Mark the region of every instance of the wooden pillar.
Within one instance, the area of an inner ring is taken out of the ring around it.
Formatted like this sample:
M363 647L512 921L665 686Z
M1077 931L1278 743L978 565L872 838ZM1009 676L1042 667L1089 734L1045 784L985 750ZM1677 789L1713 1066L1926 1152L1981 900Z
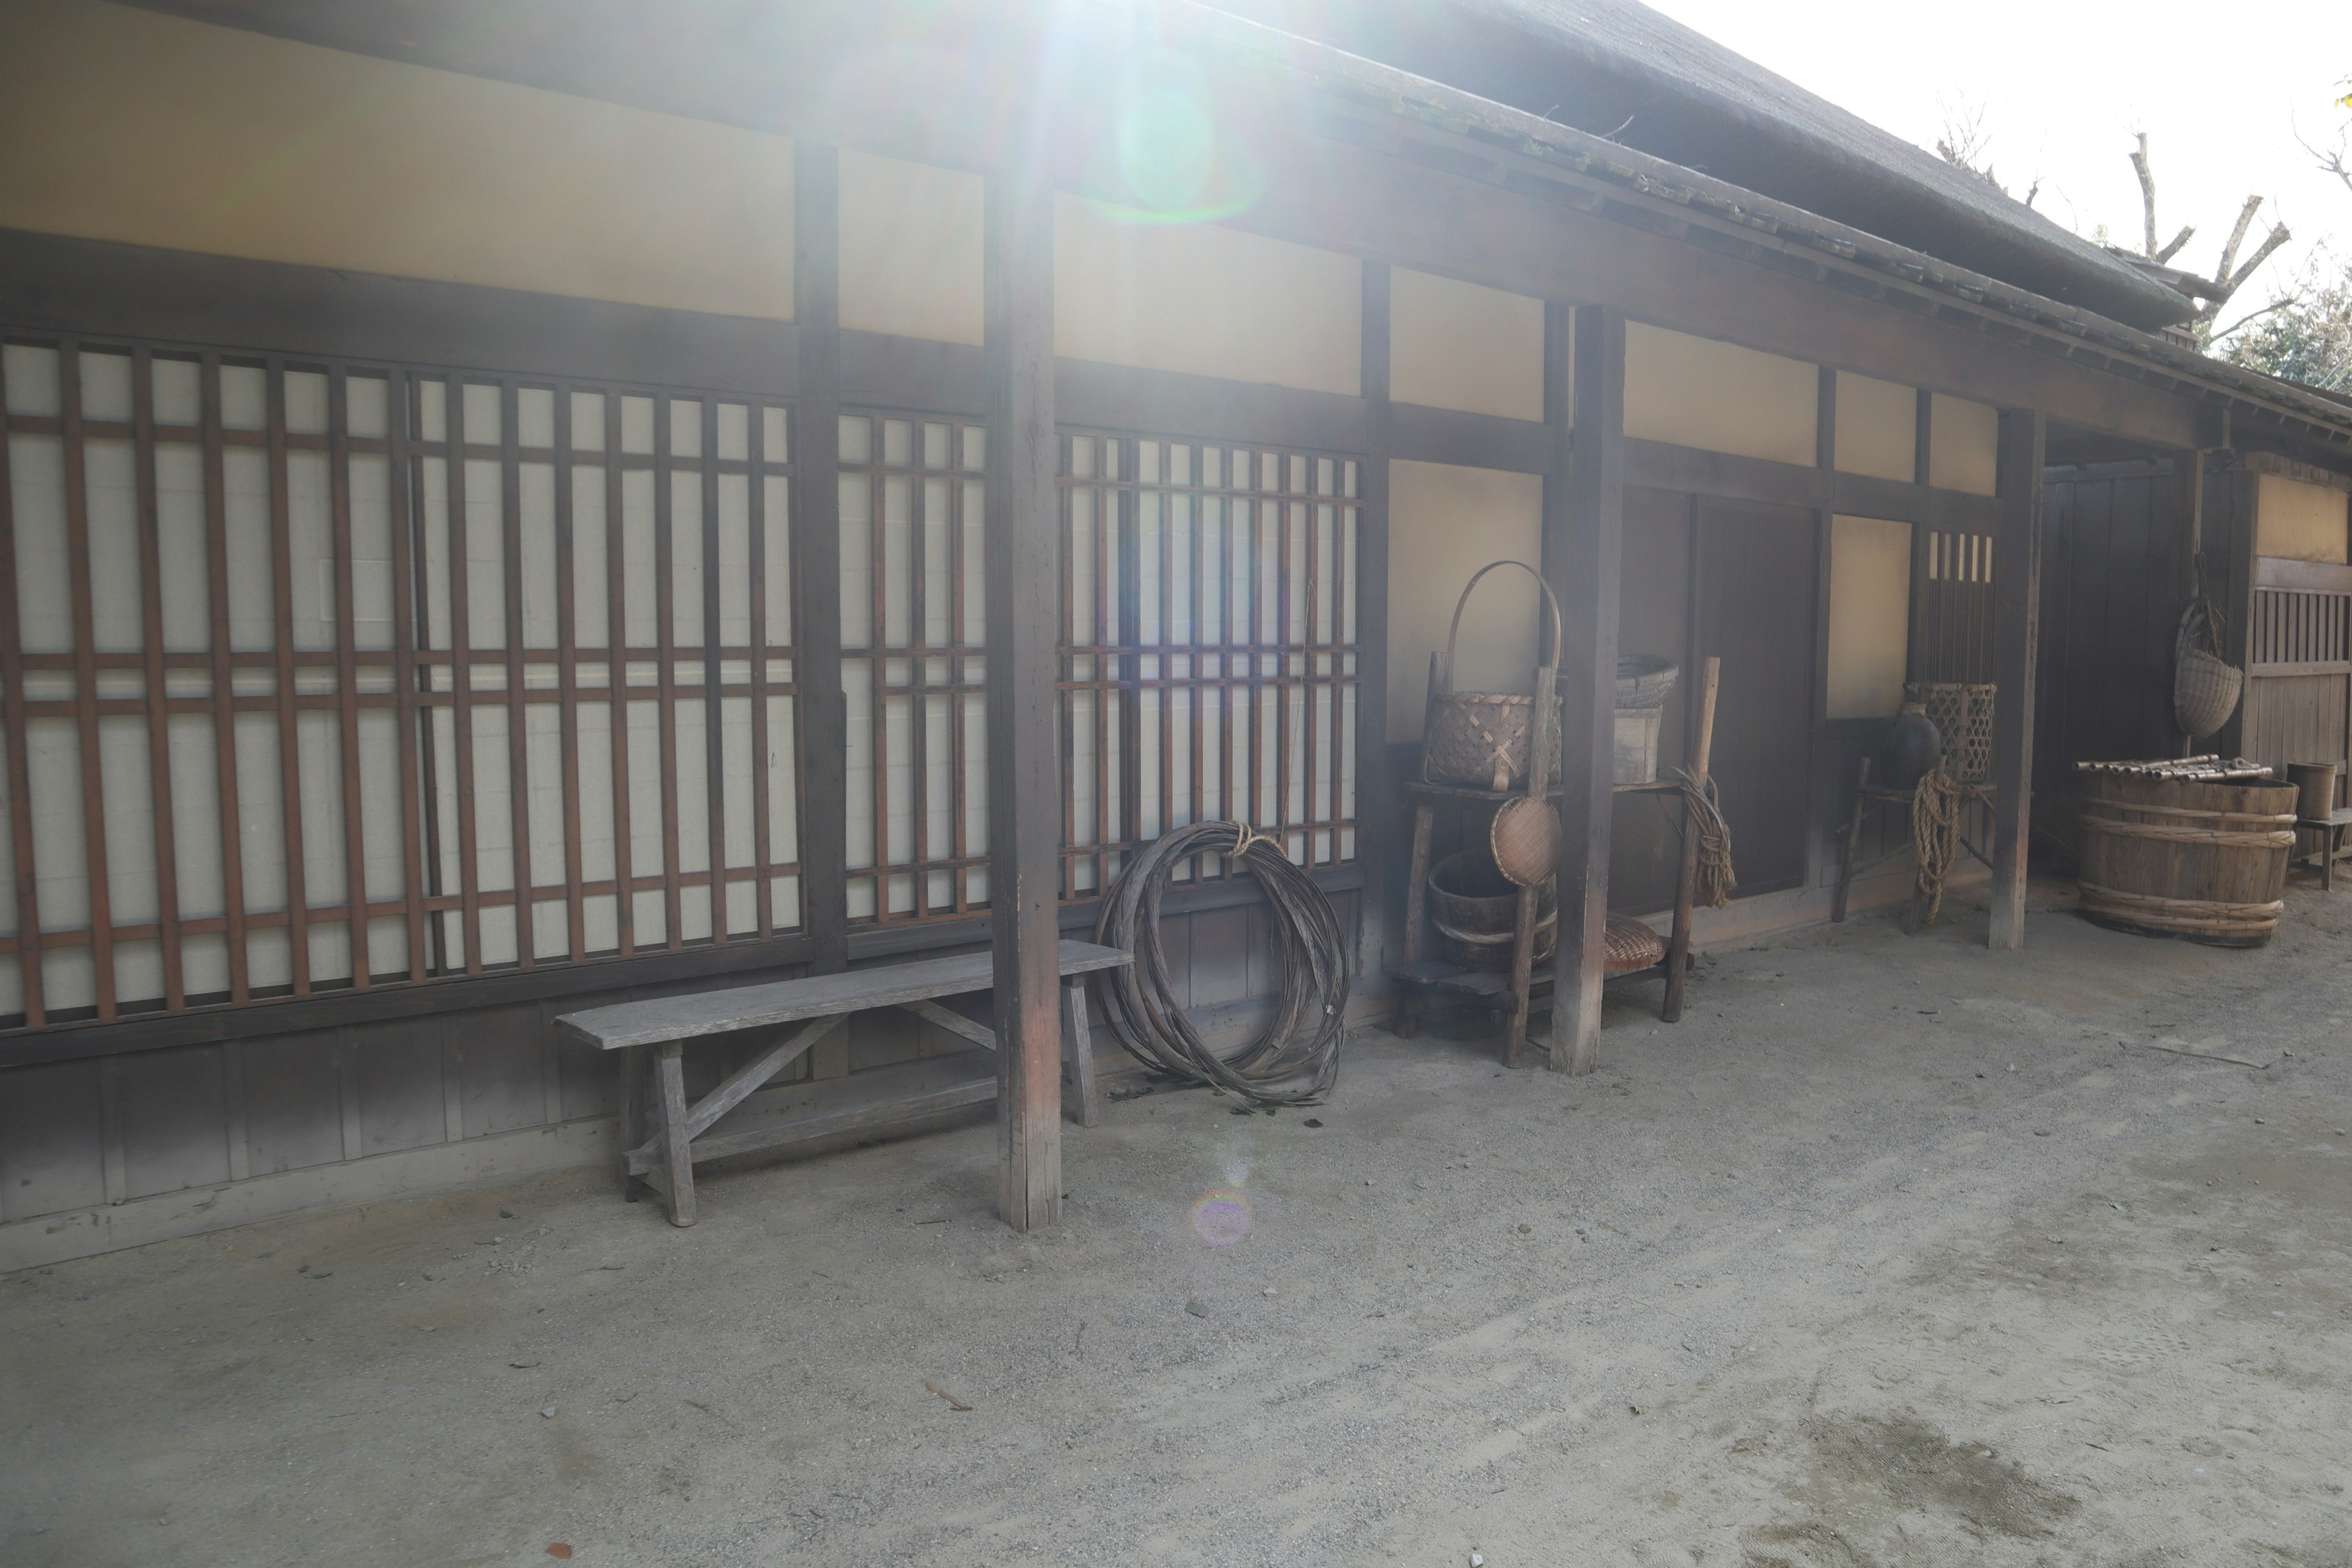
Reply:
M1396 798L1389 773L1387 706L1389 577L1388 574L1391 272L1386 263L1364 263L1361 329L1361 384L1368 410L1356 551L1356 752L1358 858L1365 876L1359 897L1359 973L1376 985L1387 985L1385 954L1393 848L1398 823Z
M2035 689L2037 678L2047 419L2037 410L2005 410L2000 416L1997 479L2000 529L1995 571L1997 668L1993 776L1995 839L1990 947L2000 951L2022 948L2031 819Z
M1559 918L1549 1058L1552 1070L1586 1075L1598 1065L1612 804L1614 700L1622 521L1625 321L1622 310L1601 306L1568 307L1555 303L1547 307L1545 403L1553 454L1545 484L1544 570L1561 603L1565 631L1559 682L1564 742L1558 899Z
M1000 1092L1001 1215L1015 1230L1026 1231L1057 1223L1060 1213L1060 1044L1057 988L1060 784L1055 741L1059 559L1054 342L1054 196L1050 184L1018 158L987 178L985 201L986 614L989 860Z
M810 968L816 973L839 972L847 963L845 868L846 705L841 680L838 434L840 343L838 322L838 153L834 147L802 141L795 143L795 279L799 380L792 443L796 484L791 533L797 567L794 628L803 811L801 851L803 920L814 949Z

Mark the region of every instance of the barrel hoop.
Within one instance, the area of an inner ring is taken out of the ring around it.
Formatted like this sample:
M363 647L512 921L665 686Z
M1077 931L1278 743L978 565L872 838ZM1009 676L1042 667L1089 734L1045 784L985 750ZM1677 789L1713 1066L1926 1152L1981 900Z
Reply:
M2269 848L2291 847L2295 840L2292 828L2268 833L2230 832L2125 822L2097 816L2085 816L2081 820L2085 830L2123 837L2221 847Z
M2190 816L2225 822L2231 821L2281 825L2291 825L2299 819L2295 813L2276 814L2233 812L2198 808L2175 807L2130 803L2094 795L2086 800L2086 805L2105 806L2122 811L2155 816Z
M2231 931L2275 924L2285 908L2283 900L2262 903L2234 903L2179 899L2129 893L2085 882L2079 886L2084 910L2109 914L2156 929L2186 931Z

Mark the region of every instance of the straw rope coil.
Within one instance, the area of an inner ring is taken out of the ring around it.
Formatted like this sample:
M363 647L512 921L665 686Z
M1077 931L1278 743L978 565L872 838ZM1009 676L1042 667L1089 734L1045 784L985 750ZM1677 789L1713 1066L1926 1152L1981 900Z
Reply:
M1353 977L1352 950L1328 901L1310 876L1284 855L1279 838L1235 822L1203 822L1171 831L1129 860L1103 904L1095 936L1097 942L1133 952L1135 963L1095 977L1108 1024L1122 1047L1148 1069L1190 1083L1208 1084L1263 1104L1305 1106L1321 1103L1336 1081L1345 1009ZM1282 977L1272 1020L1258 1037L1223 1056L1210 1047L1192 1025L1171 984L1160 933L1160 903L1176 867L1192 856L1217 854L1257 878L1271 906Z
M1733 863L1730 829L1722 813L1717 782L1712 773L1701 780L1684 768L1670 770L1686 802L1699 842L1696 901L1707 908L1726 907L1738 885Z

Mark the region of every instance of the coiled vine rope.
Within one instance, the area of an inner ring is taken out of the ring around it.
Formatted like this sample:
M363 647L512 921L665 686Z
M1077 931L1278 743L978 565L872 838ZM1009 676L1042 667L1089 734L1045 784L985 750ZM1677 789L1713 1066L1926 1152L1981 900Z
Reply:
M1264 1104L1302 1106L1319 1104L1334 1087L1354 965L1350 946L1322 889L1282 852L1278 839L1235 822L1205 822L1171 831L1129 861L1102 906L1095 940L1134 953L1134 964L1098 975L1106 1016L1122 1047L1146 1068L1189 1083L1207 1083ZM1160 931L1160 902L1175 869L1189 857L1217 854L1255 874L1271 903L1282 980L1272 1019L1263 1035L1221 1056L1200 1037L1171 984Z

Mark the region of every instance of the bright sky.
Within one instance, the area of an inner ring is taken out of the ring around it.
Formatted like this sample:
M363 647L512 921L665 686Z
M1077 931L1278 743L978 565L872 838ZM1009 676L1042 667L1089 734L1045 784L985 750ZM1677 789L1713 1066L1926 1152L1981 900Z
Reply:
M2352 121L2352 112L2333 106L2352 73L2352 0L2254 0L2222 7L2178 0L1979 0L1968 6L1891 6L1878 0L1649 0L1645 3L1885 130L1931 150L1944 129L1944 104L1982 107L1993 168L2014 195L2041 179L2037 210L2087 236L2104 222L2116 244L2141 246L2141 196L2127 158L2137 131L2149 133L2161 245L2189 223L2199 232L2172 263L2210 276L2245 196L2271 195L2245 248L2284 219L2295 239L2251 279L2223 316L2263 304L2319 241L2352 266L2352 191L2315 167L2294 137L2325 144Z

